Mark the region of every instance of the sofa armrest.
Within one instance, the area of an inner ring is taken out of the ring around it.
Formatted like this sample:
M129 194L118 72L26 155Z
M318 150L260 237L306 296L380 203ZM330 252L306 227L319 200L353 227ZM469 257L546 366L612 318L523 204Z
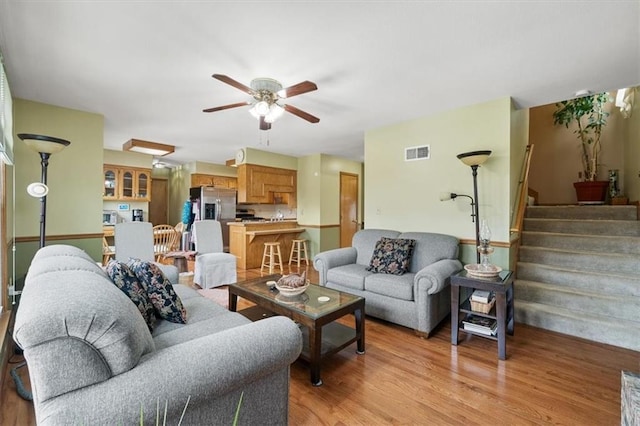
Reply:
M319 273L319 284L323 286L327 283L327 273L329 269L350 264L356 263L357 255L357 250L353 247L346 247L344 248L334 249L319 253L314 256L313 263L314 267Z
M414 287L417 295L426 290L426 294L431 295L439 292L446 287L449 277L462 269L462 265L460 261L456 259L443 259L425 267L419 271L417 273L414 279Z
M101 383L74 391L42 403L39 419L47 419L47 423L112 424L139 424L140 410L144 407L145 425L155 420L157 401L164 410L164 403L168 403L167 424L177 424L186 402L190 398L186 411L185 424L196 424L209 417L207 424L230 423L241 392L245 393L241 409L249 411L256 405L264 405L271 392L274 399L287 398L289 366L298 358L302 348L302 337L298 326L287 317L277 316L226 330L157 351L144 356L136 367ZM286 372L285 387L282 383L270 385L271 376ZM260 382L274 388L270 390L252 389L253 383Z

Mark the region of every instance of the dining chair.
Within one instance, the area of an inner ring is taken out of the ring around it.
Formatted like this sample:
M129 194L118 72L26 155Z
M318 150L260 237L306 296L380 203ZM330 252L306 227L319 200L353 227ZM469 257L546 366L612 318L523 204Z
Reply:
M150 222L123 222L115 225L114 231L115 253L115 259L126 263L131 257L145 261L156 263L172 284L177 283L179 277L177 267L160 263L155 261L154 246L154 238L153 227Z
M175 250L177 239L177 232L173 226L166 224L161 224L153 227L153 243L155 259L158 262L163 259L164 254Z
M193 227L193 235L195 242L196 254L194 270L194 283L205 289L234 283L237 281L236 264L237 260L235 256L231 254L223 252L223 247L222 230L220 222L213 220L202 220L194 222Z
M102 262L103 266L106 266L110 259L114 257L115 255L115 246L110 246L108 243L107 238L103 235L102 242L102 251L103 257Z

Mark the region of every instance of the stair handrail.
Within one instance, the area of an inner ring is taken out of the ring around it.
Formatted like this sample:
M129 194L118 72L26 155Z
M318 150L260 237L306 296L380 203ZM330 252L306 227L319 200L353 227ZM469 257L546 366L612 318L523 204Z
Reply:
M514 209L514 214L510 230L513 233L517 233L519 234L522 228L528 197L528 180L531 158L534 146L532 143L526 146L519 182L518 195L516 198Z

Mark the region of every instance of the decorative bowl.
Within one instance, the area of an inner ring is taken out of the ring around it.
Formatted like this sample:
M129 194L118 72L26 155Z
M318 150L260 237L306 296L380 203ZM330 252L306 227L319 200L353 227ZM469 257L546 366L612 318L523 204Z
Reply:
M304 286L291 288L293 287L288 287L282 286L277 283L275 285L276 289L280 292L280 294L287 297L291 297L299 295L305 292L309 285L310 285L308 281Z
M479 264L468 264L464 266L464 268L468 274L475 277L484 278L490 278L497 277L502 270L502 268L498 266L494 265L490 265L486 266Z

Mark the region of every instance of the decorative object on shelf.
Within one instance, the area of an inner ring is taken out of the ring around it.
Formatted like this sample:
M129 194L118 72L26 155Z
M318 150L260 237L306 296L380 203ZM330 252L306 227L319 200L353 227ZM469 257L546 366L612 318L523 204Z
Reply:
M473 199L475 200L475 210L474 212L476 228L476 247L480 245L479 215L479 205L477 183L477 168L489 158L491 151L489 150L481 150L479 151L475 151L458 154L457 158L461 160L465 165L470 166L472 170L474 193ZM477 255L477 262L480 263L480 252Z
M440 201L444 201L453 200L457 198L458 197L465 197L470 199L471 201L471 214L472 222L475 222L475 202L473 197L466 195L447 192L442 192L440 195Z
M213 74L212 77L244 92L253 97L254 100L235 103L222 106L204 109L203 112L214 112L244 106L251 105L250 112L252 116L259 120L259 126L260 130L269 130L273 122L283 115L285 111L297 116L311 123L318 123L320 119L291 105L278 103L283 99L290 98L294 96L317 90L316 84L309 81L304 81L284 89L280 82L270 78L257 78L252 80L249 87L225 75L219 74ZM242 163L243 162L236 159L236 163Z
M489 228L485 219L483 219L480 230L480 243L477 247L478 252L480 255L481 262L480 260L481 269L485 271L490 271L492 266L490 263L490 256L494 250L490 244L491 232Z
M495 265L491 265L488 269L483 270L482 265L480 264L468 264L464 266L464 268L468 274L474 277L481 278L493 278L499 276L500 272L503 271L501 267Z
M605 104L610 101L608 92L593 94L589 91L582 91L575 94L579 97L556 103L557 110L553 113L554 124L564 125L567 129L574 121L577 127L573 132L581 142L581 148L580 152L582 163L582 171L578 173L580 181L574 183L578 204L603 204L605 200L609 181L597 181L598 175L599 157L601 153L601 132L606 125L609 114L604 108Z
M610 170L608 171L609 181L609 194L610 198L613 198L619 195L618 180L618 170Z
M39 153L41 160L41 182L29 185L30 190L29 195L40 198L41 207L40 212L40 231L39 248L44 247L45 243L46 213L46 201L48 192L47 181L47 172L49 159L51 155L60 152L66 147L70 145L69 141L55 137L32 134L21 133L17 135L28 147Z

